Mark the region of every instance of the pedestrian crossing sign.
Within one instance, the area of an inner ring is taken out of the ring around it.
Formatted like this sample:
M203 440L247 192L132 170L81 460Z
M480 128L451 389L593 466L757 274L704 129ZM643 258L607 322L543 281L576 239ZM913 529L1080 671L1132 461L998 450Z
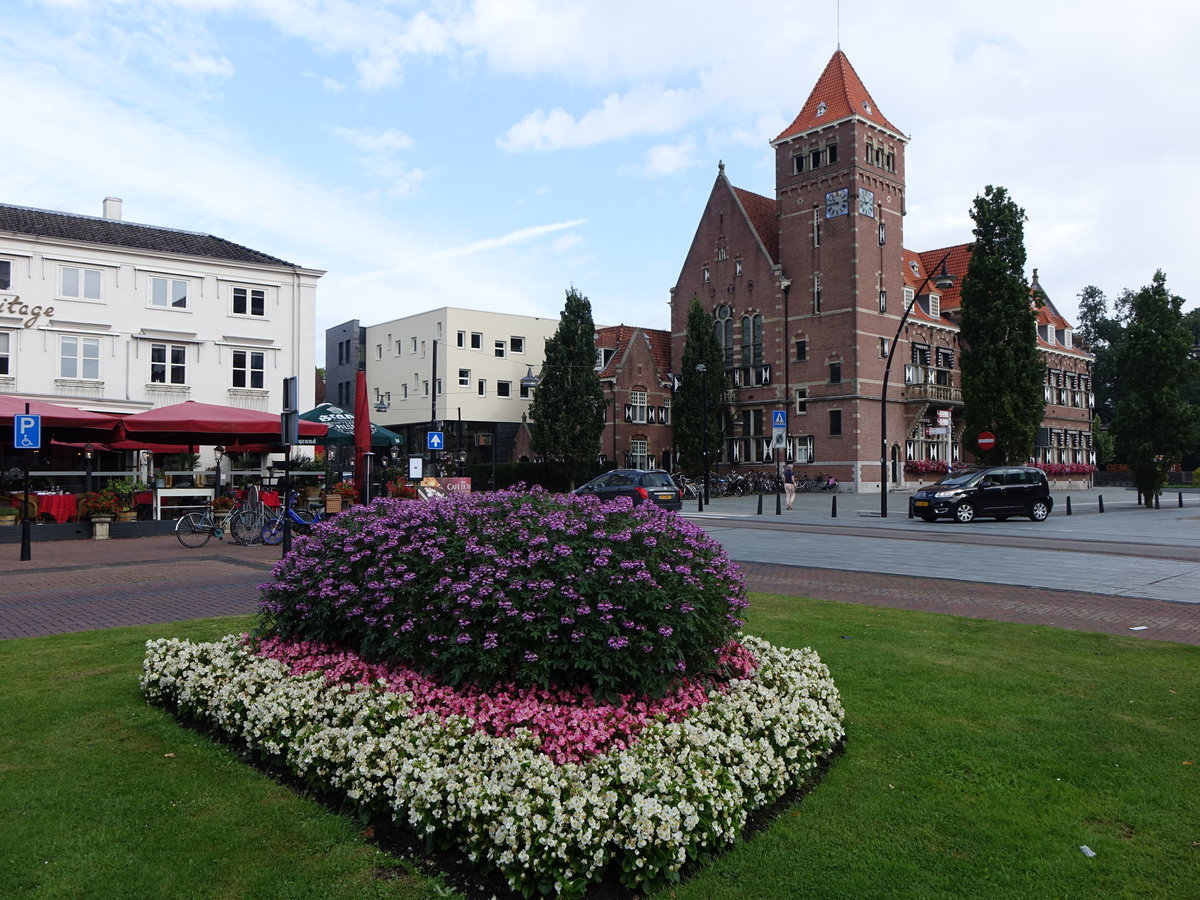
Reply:
M786 410L774 410L772 413L772 425L773 429L787 429L787 414Z

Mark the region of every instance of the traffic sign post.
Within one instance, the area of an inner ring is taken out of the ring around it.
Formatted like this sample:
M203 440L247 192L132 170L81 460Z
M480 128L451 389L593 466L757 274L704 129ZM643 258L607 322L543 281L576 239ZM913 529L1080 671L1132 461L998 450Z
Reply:
M15 449L34 450L41 448L41 416L27 413L30 405L26 404L24 414L14 415L14 445ZM31 561L31 537L29 511L30 478L29 473L29 457L26 453L23 458L23 490L22 523L20 561Z
M980 450L987 451L995 448L996 440L994 434L988 431L984 431L979 434L977 438L977 444Z

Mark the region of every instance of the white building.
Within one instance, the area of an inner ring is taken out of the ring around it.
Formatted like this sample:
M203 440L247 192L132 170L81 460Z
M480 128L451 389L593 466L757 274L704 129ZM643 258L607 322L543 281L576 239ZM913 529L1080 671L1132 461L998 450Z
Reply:
M322 271L305 268L211 235L121 221L121 200L107 197L100 218L0 204L0 392L106 412L135 412L188 400L280 413L283 377L298 375L301 410L313 405L315 294Z
M363 355L374 422L406 435L406 452L423 454L426 431L443 430L448 453L464 453L468 461L490 460L491 448L480 452L477 435L490 435L500 462L512 455L516 433L528 412L532 396L519 382L531 369L536 376L544 359L545 342L558 329L559 320L445 307L361 328L356 321L327 330L327 400L353 410L353 372ZM436 421L439 429L429 428Z

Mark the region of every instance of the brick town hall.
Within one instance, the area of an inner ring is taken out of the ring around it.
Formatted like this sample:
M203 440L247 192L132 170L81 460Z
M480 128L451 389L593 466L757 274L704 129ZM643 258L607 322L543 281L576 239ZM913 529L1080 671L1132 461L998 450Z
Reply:
M671 297L672 371L680 372L688 309L695 296L711 315L724 354L727 385L721 410L724 438L717 461L721 467L774 468L782 459L771 451L772 411L788 411L785 457L805 471L835 475L848 489L880 490L881 398L888 350L909 300L916 299L895 350L888 385L886 480L894 488L915 480L904 463L927 460L961 461L961 373L958 368L960 288L970 257L969 244L918 252L903 248L906 137L883 114L840 49L835 52L796 119L771 143L776 157L776 194L771 198L732 186L722 164ZM1093 463L1090 427L1092 411L1091 355L1072 344L1071 327L1040 289L1035 268L1031 286L1043 302L1038 314L1038 345L1046 364L1046 412L1035 453L1040 463Z

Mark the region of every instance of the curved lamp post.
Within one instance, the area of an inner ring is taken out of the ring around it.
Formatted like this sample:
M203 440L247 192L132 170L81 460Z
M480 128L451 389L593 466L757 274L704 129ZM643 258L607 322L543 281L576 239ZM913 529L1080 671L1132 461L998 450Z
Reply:
M895 337L889 347L884 372L881 399L881 496L880 517L888 517L887 500L889 480L887 466L888 444L887 425L888 385L894 354L903 328L919 295L932 280L937 287L944 289L952 283L952 278L946 271L945 264L952 251L947 251L938 264L932 269L907 303L899 322ZM883 243L883 233L881 229L879 242ZM937 276L932 275L937 270Z

